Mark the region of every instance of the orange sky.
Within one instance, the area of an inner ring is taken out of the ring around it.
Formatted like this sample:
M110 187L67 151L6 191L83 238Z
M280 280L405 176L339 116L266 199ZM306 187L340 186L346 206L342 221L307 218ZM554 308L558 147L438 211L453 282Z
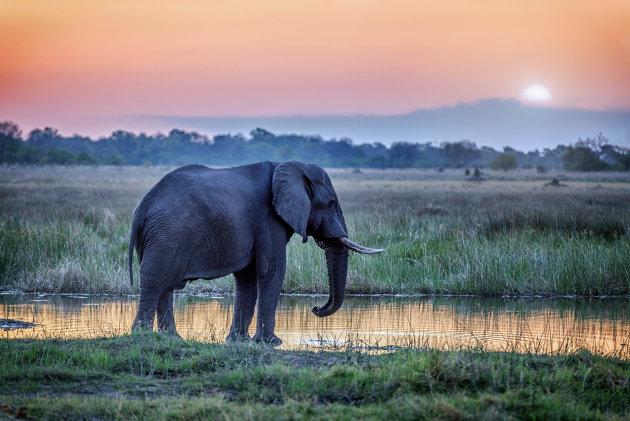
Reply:
M546 85L554 99L547 105L602 109L630 109L630 0L430 0L324 0L316 1L220 0L148 1L132 0L0 0L0 120L11 119L24 127L52 125L66 132L92 133L100 131L98 119L137 114L197 115L202 116L305 114L394 114L493 97L518 97L523 88L532 83Z

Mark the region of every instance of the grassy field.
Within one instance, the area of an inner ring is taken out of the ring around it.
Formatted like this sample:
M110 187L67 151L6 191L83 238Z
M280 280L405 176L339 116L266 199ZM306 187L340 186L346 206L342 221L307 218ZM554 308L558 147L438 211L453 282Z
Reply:
M415 293L505 295L630 295L630 175L618 173L575 174L537 174L533 171L483 173L487 180L480 182L466 181L463 170L439 172L431 170L331 170L330 174L339 196L353 241L372 247L386 248L386 252L376 257L351 254L347 292L352 293ZM126 294L137 291L129 285L126 254L130 219L135 204L171 167L0 167L0 289L20 291L102 293ZM324 254L311 240L306 246L295 239L290 243L285 292L328 292ZM230 292L234 283L229 277L218 280L191 282L184 291L195 292ZM561 180L560 186L547 185L553 176Z
M425 351L404 350L382 355L349 352L341 353L322 353L278 351L269 347L251 344L220 345L178 340L154 334L135 334L121 337L86 340L0 340L0 414L32 419L278 419L503 419L626 419L630 411L630 361L603 358L584 352L568 355L554 356L508 353L488 353L481 350Z

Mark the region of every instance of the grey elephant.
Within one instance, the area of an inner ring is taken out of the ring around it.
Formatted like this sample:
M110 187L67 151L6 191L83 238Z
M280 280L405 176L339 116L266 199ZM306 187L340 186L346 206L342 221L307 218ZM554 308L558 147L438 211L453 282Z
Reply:
M322 307L315 307L311 310L319 317L329 316L339 309L344 299L348 260L348 248L360 253L373 254L382 251L357 245L348 239L347 227L334 188L326 172L317 165L292 161L283 163L265 162L224 169L213 169L200 165L190 165L174 170L162 178L141 200L134 211L130 230L129 261L130 282L133 286L133 250L135 246L140 266L140 297L138 310L132 329L152 329L157 310L158 330L177 335L173 311L173 290L185 288L186 282L198 279L214 279L233 273L236 283L233 321L227 340L250 340L248 330L258 301L255 341L277 345L283 342L275 335L275 312L286 270L286 245L294 232L299 234L305 243L310 235L325 252L330 289L328 302Z

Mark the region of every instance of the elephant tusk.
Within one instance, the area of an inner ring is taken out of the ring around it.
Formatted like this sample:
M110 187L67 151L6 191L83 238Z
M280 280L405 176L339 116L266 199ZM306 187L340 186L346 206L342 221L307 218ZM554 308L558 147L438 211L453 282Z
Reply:
M359 253L366 254L377 254L385 250L383 249L375 249L369 248L356 244L351 241L346 237L341 237L336 240L340 243L349 249Z

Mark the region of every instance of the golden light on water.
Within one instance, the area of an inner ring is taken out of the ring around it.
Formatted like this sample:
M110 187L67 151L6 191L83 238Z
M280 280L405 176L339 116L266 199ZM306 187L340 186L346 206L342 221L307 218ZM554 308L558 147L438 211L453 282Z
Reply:
M627 315L628 302L624 301L604 305L600 302L581 302L577 300L483 300L471 298L411 298L388 297L383 298L349 297L336 315L321 319L313 315L309 309L323 297L282 297L278 306L276 334L284 340L283 349L344 349L348 347L374 351L385 351L399 347L452 349L481 347L486 350L543 353L570 352L583 349L599 354L629 359L630 321ZM87 297L15 297L1 296L2 317L37 323L33 329L12 329L1 332L4 338L86 338L129 334L138 303L134 299L118 300ZM175 315L178 331L183 338L207 342L222 342L227 335L232 317L232 297L205 298L182 296L175 299ZM249 329L252 336L255 329L255 319Z

